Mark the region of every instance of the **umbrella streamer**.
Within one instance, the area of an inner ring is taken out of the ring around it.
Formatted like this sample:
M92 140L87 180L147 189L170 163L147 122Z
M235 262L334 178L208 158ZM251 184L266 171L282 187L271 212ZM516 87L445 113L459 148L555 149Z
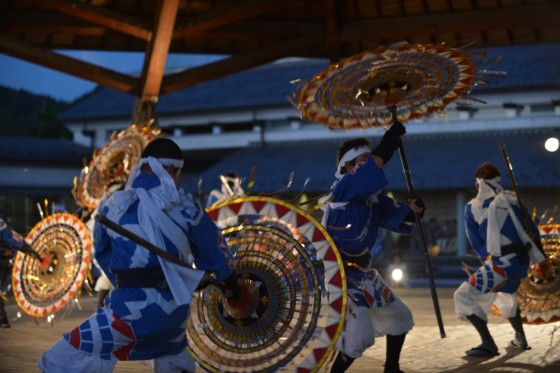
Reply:
M469 94L476 85L488 84L491 77L505 77L505 72L477 69L475 59L483 59L484 53L448 48L442 45L420 44L411 44L404 42L385 47L381 47L352 56L332 65L307 81L299 83L292 101L304 119L335 129L349 129L387 126L393 123L393 109L400 123L442 113L447 105Z
M316 372L332 353L344 322L347 302L345 274L339 254L331 238L315 219L299 208L287 202L266 196L247 196L222 202L210 207L208 211L213 220L220 226L235 259L235 266L242 295L240 299L229 302L223 298L220 290L211 286L198 293L193 304L187 330L189 348L201 366L210 372L269 372L281 369L285 371Z

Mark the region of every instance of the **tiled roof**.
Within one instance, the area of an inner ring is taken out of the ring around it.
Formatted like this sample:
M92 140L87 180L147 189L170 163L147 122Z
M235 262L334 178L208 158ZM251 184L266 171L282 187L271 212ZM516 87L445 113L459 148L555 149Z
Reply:
M159 115L176 114L184 114L197 111L253 108L267 106L289 106L287 98L294 92L295 86L290 82L296 79L307 79L318 73L328 66L328 60L295 60L282 61L247 70L218 79L206 82L186 89L161 96L157 105L156 110ZM487 61L491 61L499 55L503 59L492 65L488 64L488 70L507 71L507 79L492 79L498 84L477 87L474 93L485 90L560 87L560 70L557 65L560 60L560 44L543 44L520 47L504 47L490 49L487 53ZM100 90L84 101L74 106L61 115L60 119L64 121L130 117L135 100L132 95L106 88Z
M472 188L474 170L485 161L493 163L502 169L504 185L510 186L499 144L505 144L511 161L518 184L522 187L560 187L560 164L558 160L558 153L550 153L544 150L544 141L552 134L552 130L497 132L425 135L410 135L404 137L404 147L415 190ZM280 189L286 185L291 172L296 173L290 191L295 192L302 188L306 178L310 178L306 191L323 193L327 191L334 179L336 152L340 141L322 141L279 144L271 144L261 147L245 148L219 162L201 174L203 193L219 187L218 175L233 171L246 179L246 186L253 166L257 166L254 193L271 192ZM390 188L396 190L407 190L398 153L384 169L390 183ZM184 185L186 190L194 193L198 192L198 177ZM377 138L371 141L374 145L380 140Z
M90 159L93 153L92 149L77 144L69 140L46 139L14 136L2 136L0 139L0 163L25 162L27 161L35 163L54 163L58 165L67 164L74 166L81 167L83 158Z

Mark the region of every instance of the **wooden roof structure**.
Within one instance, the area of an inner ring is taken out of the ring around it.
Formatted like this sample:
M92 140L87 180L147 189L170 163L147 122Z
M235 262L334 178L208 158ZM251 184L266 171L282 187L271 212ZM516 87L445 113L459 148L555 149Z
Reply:
M0 52L134 95L137 99L135 111L149 114L159 96L285 57L308 57L327 58L333 61L370 49L404 40L413 43L445 44L453 48L471 44L480 47L560 42L560 0L16 0L0 1ZM86 50L144 52L143 70L141 76L131 76L56 53L62 50ZM223 60L165 75L165 62L169 53L211 55L226 55Z

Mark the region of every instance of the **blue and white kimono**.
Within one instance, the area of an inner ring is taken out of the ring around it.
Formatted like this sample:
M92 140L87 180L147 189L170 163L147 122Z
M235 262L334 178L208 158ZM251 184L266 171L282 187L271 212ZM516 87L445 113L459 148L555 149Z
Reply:
M514 192L504 190L497 178L488 180L478 179L479 190L477 196L467 203L465 210L465 227L468 239L473 249L484 264L471 275L468 281L462 284L455 292L454 299L457 318L464 319L469 315L474 314L485 320L493 304L498 308L504 317L509 318L514 317L519 305L515 295L522 279L527 276L531 259L535 264L544 260L544 256L526 232L522 224L523 216ZM538 227L530 220L530 226L535 238L539 239Z
M100 224L95 224L96 259L115 287L106 298L106 305L79 326L65 335L60 342L44 354L39 363L39 368L46 372L64 372L68 366L72 366L72 372L111 371L118 360L154 360L154 372L194 372L194 362L186 350L186 329L192 292L196 289L205 271L213 271L219 282L233 273L233 266L220 230L193 197L175 189L174 198L165 198L165 186L158 177L142 172L125 191L117 191L100 205L99 212L113 221L184 261L195 266L197 270L179 266L157 256L143 247ZM150 270L165 275L161 285L146 287L122 286L118 273L134 270Z
M398 203L383 193L383 189L387 186L388 182L383 172L370 156L365 163L357 165L353 170L337 179L331 187L329 195L330 201L323 217L323 224L339 249L347 257L357 257L369 254L373 248L376 241L379 226L394 232L410 234L413 225L405 220L411 211L406 203ZM386 334L399 335L408 332L413 326L413 319L410 310L385 283L377 271L369 265L365 267L346 266L348 293L348 311L344 330L337 343L337 349L354 358L360 357L365 349L374 344L375 337Z

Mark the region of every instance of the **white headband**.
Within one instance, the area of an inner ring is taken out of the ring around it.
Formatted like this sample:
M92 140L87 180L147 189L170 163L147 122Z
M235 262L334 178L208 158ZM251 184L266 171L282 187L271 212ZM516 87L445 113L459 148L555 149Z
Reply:
M340 169L344 167L345 163L350 161L365 153L370 153L371 151L369 147L365 146L361 146L359 147L350 149L343 155L339 162L337 167L337 171L335 173L336 178L338 178L342 177L342 174L340 173Z
M184 163L184 161L179 159L163 158L155 158L161 165L166 166L172 166L176 168L182 168ZM144 164L149 164L148 159L150 158L141 158L139 162L139 163Z

